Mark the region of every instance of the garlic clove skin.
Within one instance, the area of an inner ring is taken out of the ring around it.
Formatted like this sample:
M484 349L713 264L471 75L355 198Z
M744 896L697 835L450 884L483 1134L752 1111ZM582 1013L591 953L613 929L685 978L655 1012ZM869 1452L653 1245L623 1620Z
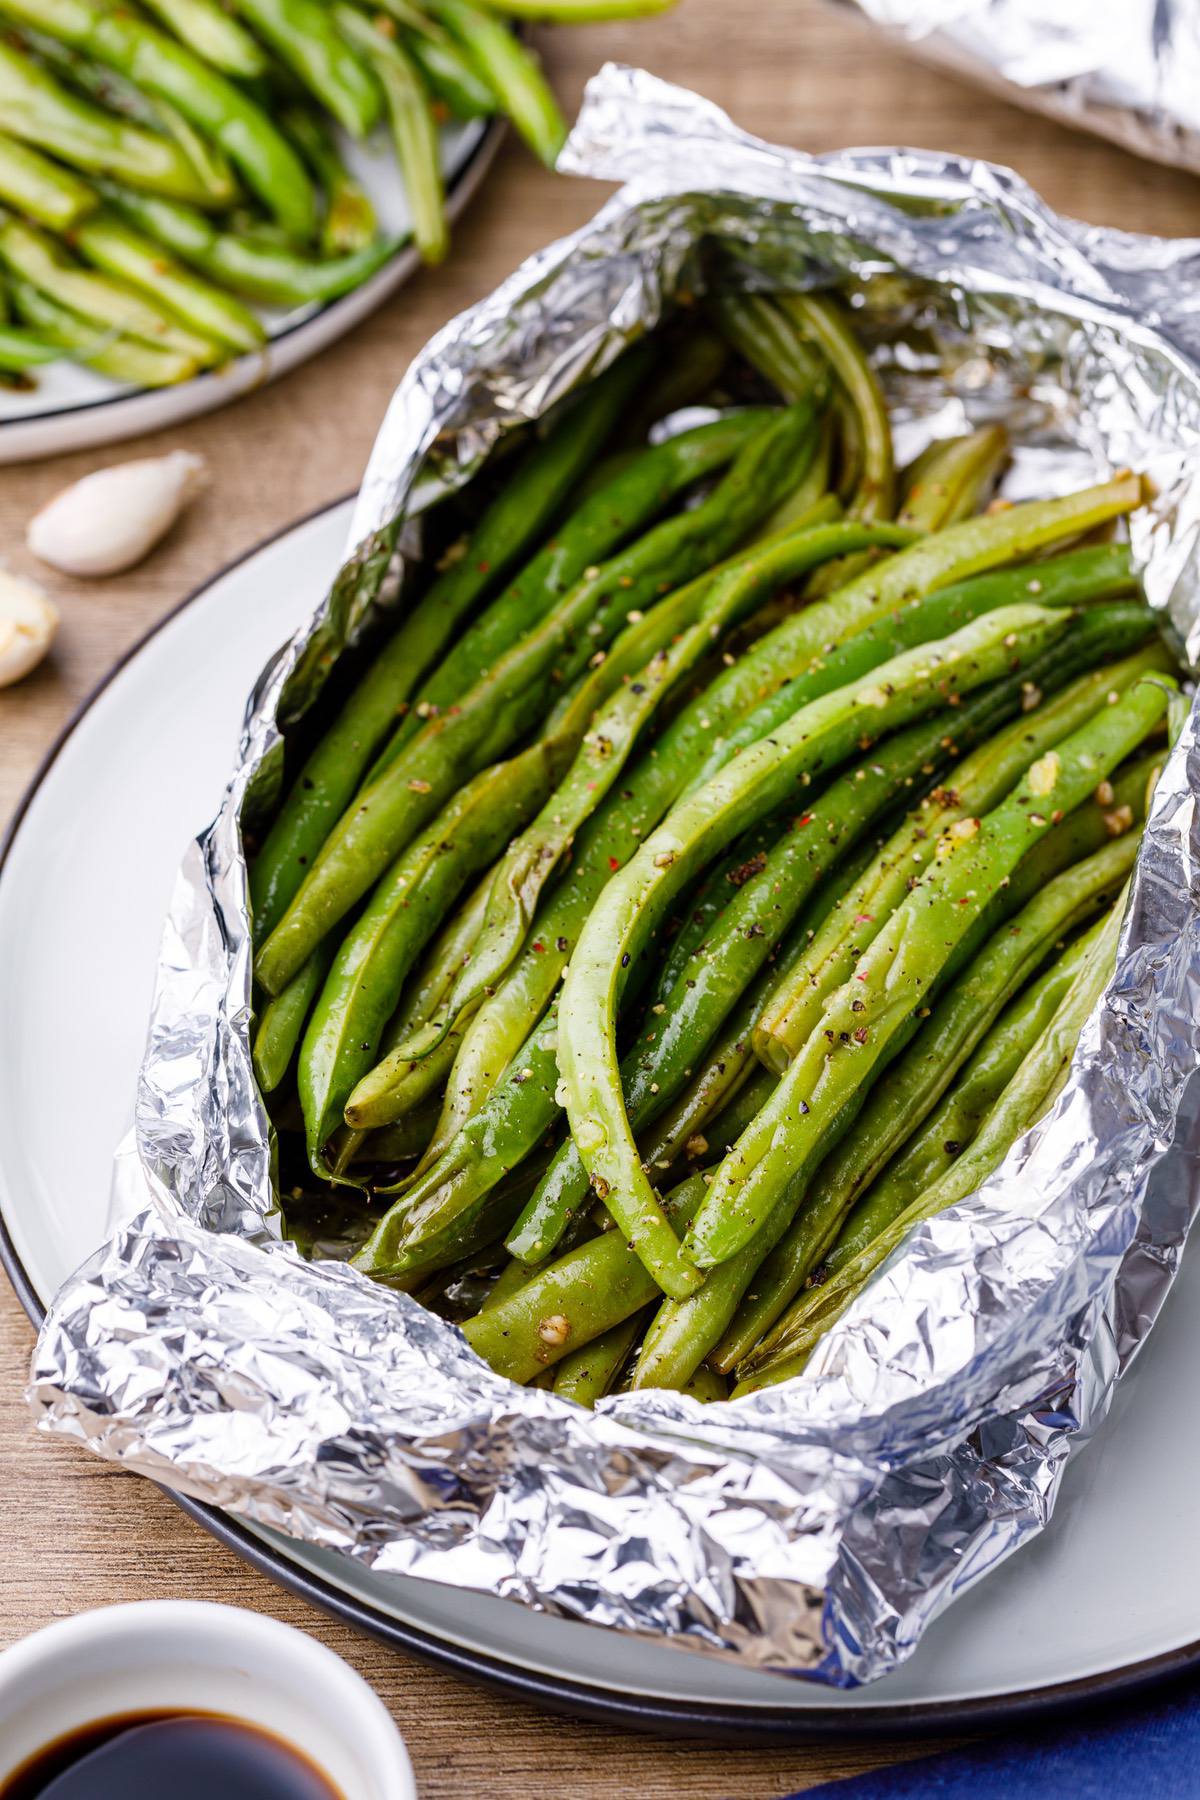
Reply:
M0 569L0 687L11 685L32 671L42 661L54 638L59 622L58 610L34 583Z
M180 449L160 457L139 459L94 471L53 497L29 522L26 540L29 549L42 561L72 576L89 577L109 575L129 568L144 558L168 531L193 493L202 485L206 465L202 457Z

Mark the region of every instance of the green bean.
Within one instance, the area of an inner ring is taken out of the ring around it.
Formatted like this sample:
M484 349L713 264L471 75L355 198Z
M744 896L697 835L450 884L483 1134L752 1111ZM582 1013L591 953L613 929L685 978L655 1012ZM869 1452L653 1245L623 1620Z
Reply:
M108 64L147 92L171 104L218 145L282 226L304 240L312 236L317 222L313 190L298 155L246 93L182 45L110 0L0 0L0 13L46 33Z
M577 832L617 781L635 745L655 711L718 635L775 587L836 556L870 543L895 546L909 540L893 527L869 527L848 523L807 529L758 547L711 580L691 584L664 605L671 613L671 636L627 685L593 716L572 766L548 798L539 816L510 848L501 865L475 951L445 1010L451 1024L460 1009L491 989L510 966L532 922L544 884L569 848Z
M90 172L117 175L134 186L204 207L227 204L233 193L214 194L188 157L171 139L121 119L64 89L47 71L0 40L0 119L8 136L37 146L73 166Z
M690 799L680 802L605 890L589 917L568 970L560 1005L559 1054L571 1131L593 1185L668 1294L681 1300L701 1281L695 1264L673 1239L665 1242L660 1209L640 1164L624 1107L612 1028L624 958L631 956L680 884L739 830L782 803L803 775L846 760L865 731L870 738L925 715L943 701L948 686L966 692L1001 675L1024 631L1029 652L1061 633L1068 620L1045 609L1014 607L993 612L936 646L903 653L875 671L875 681L838 690L794 714L773 739L749 747Z
M461 553L440 575L379 653L301 769L251 868L250 889L256 932L261 941L274 928L328 834L352 798L363 773L414 688L460 624L555 518L586 460L609 433L646 362L639 354L614 365L534 443L497 497L484 512Z
M234 0L236 7L262 39L305 88L332 114L352 137L365 139L382 113L379 89L369 70L335 27L328 10L316 0Z
M769 1260L757 1271L754 1302L742 1306L735 1326L714 1356L715 1365L728 1371L774 1323L833 1244L858 1194L872 1181L915 1126L919 1127L1001 1012L1059 939L1125 882L1136 854L1140 833L1130 832L1046 881L1041 891L992 937L938 1002L902 1053L877 1080L847 1135L830 1151L811 1179L789 1184L787 1209L795 1215Z
M0 322L0 372L19 374L29 369L50 364L63 359L64 349L31 332Z
M630 540L638 530L661 516L683 491L730 462L755 437L772 415L764 410L734 415L681 434L661 445L641 451L604 484L586 495L534 558L515 575L504 592L476 619L418 689L416 700L371 769L369 780L381 773L420 729L423 720L453 703L571 590L589 568L605 560ZM539 478L544 488L553 468L563 465L563 448ZM512 483L510 505L524 510L532 495L522 501ZM581 406L609 379L611 375L589 385ZM645 362L637 357L631 375L645 370Z
M152 13L198 56L227 75L252 80L268 72L268 59L255 39L237 23L217 0L144 0L145 8Z
M1080 803L1165 714L1166 675L1137 683L1028 768L1017 787L982 819L963 819L942 836L931 872L902 903L859 961L852 978L828 996L819 1022L764 1109L719 1170L692 1233L691 1254L706 1267L739 1253L776 1205L796 1164L805 1161L820 1125L853 1100L990 897L1035 843ZM570 1018L570 979L562 998L561 1026Z
M1050 1021L1087 953L1089 933L1075 940L1006 1010L993 1026L958 1079L936 1109L850 1211L834 1245L810 1278L814 1286L838 1271L887 1228L916 1199L939 1179L968 1145L1025 1056ZM748 1328L718 1348L719 1366L731 1368L747 1356L765 1328L765 1324L752 1336ZM765 1264L761 1279L769 1279Z
M333 9L338 28L349 43L363 52L383 92L386 112L413 222L413 237L424 260L433 265L444 259L449 243L440 143L428 94L418 68L408 50L348 4L338 3Z
M557 1365L554 1386L555 1394L590 1408L612 1388L638 1340L644 1321L644 1314L635 1312L631 1316L568 1355Z
M566 136L566 126L537 60L498 18L464 0L429 0L428 9L449 31L478 77L488 86L524 141L548 166L553 167Z
M383 876L362 915L337 952L301 1046L299 1078L310 1164L319 1176L328 1173L324 1144L342 1120L344 1104L359 1079L372 1065L383 1029L396 1007L405 977L467 878L487 866L548 790L550 774L546 751L538 744L505 764L488 769L469 782Z
M594 1237L543 1269L503 1302L486 1308L462 1327L468 1343L497 1372L522 1383L641 1311L655 1296L655 1283L616 1231ZM703 1176L693 1176L669 1197L668 1206L672 1225L683 1225L692 1216L704 1192Z
M61 233L75 225L98 205L98 197L92 188L58 164L13 138L0 133L0 199L28 217Z
M327 976L335 946L327 943L308 960L279 995L269 1000L259 1018L252 1051L255 1077L262 1094L270 1094L280 1086L290 1067L310 1012Z
M899 522L934 531L970 516L995 479L1008 454L1008 435L1002 426L992 425L962 437L936 441L919 461L908 481L897 517Z
M460 119L491 117L497 110L496 98L490 87L475 73L446 30L409 0L379 0L379 11L406 29L408 48L433 93Z
M822 1288L801 1297L747 1364L737 1395L801 1373L817 1340L832 1326L913 1226L964 1200L997 1168L1014 1144L1048 1109L1065 1081L1084 1024L1100 998L1112 972L1124 909L1124 895L1088 936L1087 954L1052 1019L1025 1057L969 1147L935 1184L918 1197L902 1214Z
M1121 691L1144 675L1169 666L1165 649L1157 643L1117 664L1094 670L1000 733L958 767L952 787L934 791L911 818L898 827L839 914L831 916L788 983L781 985L755 1030L755 1049L761 1060L782 1074L813 1031L827 995L849 977L857 957L873 942L932 859L943 832L965 817L991 810L1030 762L1092 717L1108 691ZM1103 617L1087 616L1079 622L1068 650L1080 649L1087 634L1107 644Z
M266 335L259 319L241 302L192 272L111 212L106 211L84 219L72 233L72 241L79 252L96 267L146 293L156 295L165 308L206 339L245 354L261 348Z
M767 295L741 293L710 296L706 308L724 337L754 369L763 375L786 400L807 392L820 380L825 360L807 345Z
M162 387L186 380L199 373L200 365L195 358L164 347L153 346L134 338L99 335L96 324L65 308L23 279L17 278L10 282L14 301L19 317L36 331L40 339L70 352L72 356L114 379L142 387Z
M891 519L895 503L895 477L890 425L882 391L856 336L850 329L839 305L828 295L778 294L774 302L807 341L812 342L832 368L859 421L863 463L861 478L849 509L853 516L868 520Z
M369 886L395 854L461 780L501 754L544 713L546 692L554 682L569 683L617 627L619 613L655 599L665 582L675 587L728 551L775 501L792 442L787 431L771 426L751 442L713 493L700 506L665 522L577 583L565 599L459 700L456 710L428 723L397 760L363 790L328 839L288 909L258 954L256 976L269 993L283 986L323 936ZM798 428L805 421L789 413L782 422Z
M362 185L347 169L336 144L322 119L313 111L302 105L294 105L283 116L283 126L321 186L324 204L319 243L321 256L332 257L357 253L370 247L375 241L378 227L375 211Z
M401 1273L410 1263L420 1261L430 1243L453 1237L471 1222L499 1182L525 1163L530 1149L538 1143L555 1117L557 1015L553 1007L522 1049L515 1068L482 1109L463 1128L433 1164L404 1185L354 1264L372 1275Z

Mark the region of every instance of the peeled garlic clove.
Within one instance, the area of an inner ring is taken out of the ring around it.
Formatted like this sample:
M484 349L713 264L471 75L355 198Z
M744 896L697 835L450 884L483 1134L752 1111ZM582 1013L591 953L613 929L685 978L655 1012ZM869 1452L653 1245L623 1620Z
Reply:
M27 530L27 547L43 561L67 573L85 577L112 574L135 565L164 536L202 480L205 468L203 458L183 450L160 457L135 460L94 471L58 494L34 516Z
M0 569L0 687L15 683L37 666L48 650L56 632L59 621L58 611L40 589L30 582Z

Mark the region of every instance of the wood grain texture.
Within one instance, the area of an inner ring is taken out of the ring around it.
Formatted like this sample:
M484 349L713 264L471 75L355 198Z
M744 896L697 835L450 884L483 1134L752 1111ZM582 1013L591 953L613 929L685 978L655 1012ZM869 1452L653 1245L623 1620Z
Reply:
M383 1695L409 1738L422 1793L431 1800L539 1794L755 1799L858 1772L920 1748L859 1743L766 1752L663 1743L538 1714L520 1703L478 1692L333 1623L253 1572L200 1531L157 1490L31 1431L20 1397L33 1334L8 1290L0 1297L0 1497L6 1577L0 1645L56 1617L111 1601L194 1594L270 1611L315 1634L351 1660ZM124 650L193 587L259 540L356 485L389 392L414 352L445 319L487 292L527 254L588 218L604 191L588 183L553 178L511 143L456 233L449 263L416 279L348 339L270 389L177 430L115 448L0 471L0 553L14 567L35 570L22 545L30 513L66 482L104 461L185 444L209 459L211 485L161 550L139 570L85 585L39 572L63 612L63 629L52 659L17 689L0 692L0 820L14 806L50 742L83 696ZM1169 235L1194 231L1200 188L1189 178L1150 166L918 67L824 0L765 0L733 9L723 0L684 0L678 11L650 22L545 34L547 61L565 104L574 108L586 77L605 59L636 62L706 93L755 133L815 151L860 143L945 148L1013 164L1057 208L1090 221Z

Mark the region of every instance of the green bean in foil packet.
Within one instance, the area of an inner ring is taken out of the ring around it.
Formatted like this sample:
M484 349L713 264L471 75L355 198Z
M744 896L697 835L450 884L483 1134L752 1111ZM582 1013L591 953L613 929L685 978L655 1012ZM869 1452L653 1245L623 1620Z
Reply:
M1194 1206L1184 1096L1200 1059L1199 752L1188 675L1200 652L1200 333L1187 307L1195 250L1066 223L1004 169L911 150L807 156L748 138L705 101L635 70L608 67L591 84L563 166L625 185L576 235L548 247L431 341L395 391L327 600L260 676L221 811L184 861L165 936L132 1140L119 1155L113 1236L60 1293L40 1334L31 1399L43 1423L165 1483L383 1574L407 1573L784 1675L851 1687L893 1669L952 1598L1046 1523L1069 1452L1095 1430L1170 1287Z

